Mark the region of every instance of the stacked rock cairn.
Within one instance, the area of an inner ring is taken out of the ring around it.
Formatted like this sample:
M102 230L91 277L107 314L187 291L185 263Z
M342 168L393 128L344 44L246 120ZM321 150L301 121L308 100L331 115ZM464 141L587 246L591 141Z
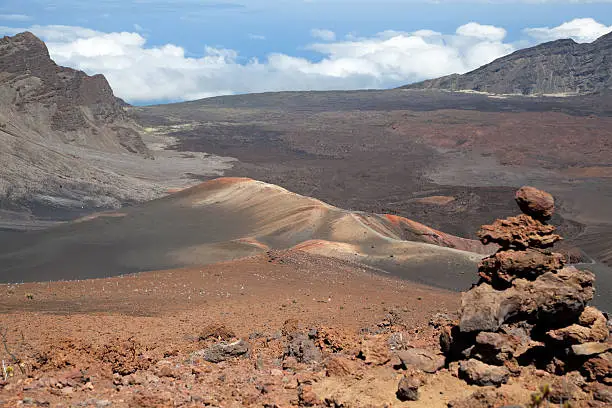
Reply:
M574 371L579 371L587 381L612 384L612 340L607 316L596 308L588 305L594 294L593 284L595 279L593 273L565 265L563 255L551 251L552 246L562 238L555 233L555 227L547 223L554 213L554 199L550 194L531 187L523 187L516 192L516 200L523 214L495 221L492 225L483 225L477 234L484 244L494 243L501 247L495 254L482 260L479 266L479 282L462 295L462 307L459 321L444 328L440 338L441 346L449 361L459 361L459 376L471 384L486 385L499 385L506 382L510 376L520 374L522 367L531 366L559 375Z

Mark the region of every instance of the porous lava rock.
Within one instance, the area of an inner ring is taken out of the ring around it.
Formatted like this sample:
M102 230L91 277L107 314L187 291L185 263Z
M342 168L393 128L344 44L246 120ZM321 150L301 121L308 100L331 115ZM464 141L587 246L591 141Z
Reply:
M593 299L595 277L593 273L566 265L563 256L550 250L553 244L562 238L555 233L555 227L545 223L554 213L554 199L549 194L531 187L523 187L516 193L516 200L524 214L496 221L481 228L478 234L482 242L499 244L500 248L497 253L482 260L479 266L479 282L466 292L462 293L460 319L441 329L440 343L448 361L459 361L459 376L471 384L484 385L498 385L507 381L508 376L521 374L521 366L534 365L556 374L578 371L589 381L612 382L612 341L608 319L601 311L587 304Z
M557 242L561 240L560 236L553 233L556 229L554 226L545 224L525 214L509 217L505 219L497 220L492 225L483 225L477 234L483 244L495 243L501 246L502 250L515 248L520 250L524 250L528 248L550 248Z
M502 289L510 286L513 280L517 278L522 278L530 280L534 280L539 276L547 272L553 272L562 268L565 263L564 256L560 254L545 250L530 248L524 251L510 250L498 252L491 256L483 259L479 265L479 276L496 288Z
M400 381L398 385L398 389L396 393L397 398L401 401L417 401L419 398L419 388L422 382L417 377L408 375L403 377Z
M221 342L199 351L194 354L201 357L206 361L214 363L219 363L229 359L246 355L249 351L249 344L243 340L239 340L232 342Z

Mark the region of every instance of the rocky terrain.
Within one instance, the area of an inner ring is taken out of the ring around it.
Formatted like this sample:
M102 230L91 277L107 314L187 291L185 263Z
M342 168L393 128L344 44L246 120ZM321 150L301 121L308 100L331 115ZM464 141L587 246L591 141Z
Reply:
M483 243L498 243L499 251L481 262L478 285L459 296L453 293L380 275L359 264L311 254L298 250L272 251L244 259L194 268L152 272L106 279L0 286L0 334L3 344L0 355L5 364L6 376L0 383L0 399L5 406L171 407L217 406L222 407L461 407L544 406L603 407L611 405L610 328L607 315L588 305L593 293L593 275L564 265L560 257L549 249L559 237L547 221L555 207L549 195L532 188L521 189L516 196L525 214L484 225L479 234Z
M11 37L0 38L0 154L2 161L0 172L0 225L11 227L30 224L38 219L58 219L67 218L99 208L113 208L132 202L147 200L164 194L168 183L171 187L185 185L185 161L177 156L170 167L165 157L161 157L150 150L141 135L141 129L129 116L124 102L115 97L106 79L101 75L89 76L82 72L56 65L51 59L44 43L32 34L27 32ZM210 159L207 165L193 160L186 165L189 171L204 170L204 174L219 174L214 167L223 168L223 164Z
M570 39L557 40L517 51L494 61L475 70L462 75L456 74L405 86L404 89L439 89L451 91L475 91L499 94L542 95L576 95L610 91L612 87L612 32L591 43L580 44Z
M3 39L1 86L3 94L0 112L4 126L0 131L3 163L0 209L0 228L19 229L39 228L104 209L120 207L162 196L170 191L223 175L260 179L345 209L394 214L460 237L474 239L477 226L491 221L497 214L510 215L513 210L502 197L524 183L548 189L558 198L558 212L552 221L567 238L561 252L572 253L572 262L612 262L610 240L600 238L612 235L612 204L609 178L612 99L604 94L557 98L515 97L493 98L483 95L422 90L323 92L294 92L222 97L179 104L148 107L128 107L114 97L103 78L56 66L49 58L45 45L29 33Z

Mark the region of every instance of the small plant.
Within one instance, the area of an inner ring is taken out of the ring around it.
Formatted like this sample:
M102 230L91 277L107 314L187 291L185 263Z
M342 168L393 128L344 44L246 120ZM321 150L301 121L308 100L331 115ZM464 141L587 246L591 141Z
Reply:
M8 328L0 328L0 337L4 347L6 353L11 359L13 363L20 370L22 374L25 374L25 365L22 360L15 355L8 347L8 340L7 338ZM11 365L6 366L4 360L2 360L2 366L3 374L5 381L8 377L12 377L14 374L14 367ZM22 334L22 340L23 338L23 332Z
M550 401L551 387L549 384L545 384L540 387L539 392L533 393L531 396L531 402L526 406L529 408L537 408L546 406L550 406ZM571 405L569 401L565 401L561 407L564 408L571 408Z
M549 384L545 384L540 387L540 391L532 394L531 397L531 401L528 405L529 408L537 408L543 406L544 403L549 401L549 398L551 389Z

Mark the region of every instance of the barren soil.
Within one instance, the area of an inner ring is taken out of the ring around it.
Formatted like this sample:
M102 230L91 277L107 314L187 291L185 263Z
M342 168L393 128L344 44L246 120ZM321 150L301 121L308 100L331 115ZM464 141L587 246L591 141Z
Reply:
M436 331L427 323L439 312L455 311L458 306L458 295L374 274L363 268L335 260L292 251L271 253L242 260L196 268L155 272L99 280L11 285L1 285L0 326L5 331L8 350L23 363L24 374L15 368L15 376L0 384L0 401L6 406L17 406L24 402L36 406L146 407L203 406L241 407L246 406L273 406L286 407L305 403L304 398L323 404L343 404L356 407L371 406L442 407L450 400L468 397L477 387L467 385L446 369L425 378L419 401L402 403L395 397L397 383L405 371L391 367L394 363L371 353L376 344L386 347L390 338L401 339L401 344L437 350ZM205 362L196 352L218 342L222 338L241 338L248 342L250 351L244 356L217 363ZM292 332L310 333L322 353L321 362L308 364L283 356ZM519 379L513 379L499 390L507 403L524 403L540 383L550 382L551 375L527 373ZM13 358L2 349L0 357L10 364Z

